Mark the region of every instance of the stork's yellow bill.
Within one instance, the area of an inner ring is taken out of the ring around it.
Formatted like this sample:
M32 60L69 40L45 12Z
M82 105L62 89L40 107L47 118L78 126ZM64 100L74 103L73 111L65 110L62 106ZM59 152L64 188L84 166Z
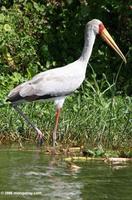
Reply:
M107 30L102 23L101 25L100 23L99 28L99 33L104 40L105 40L107 44L111 46L118 54L123 60L125 63L127 62L125 57L115 42Z

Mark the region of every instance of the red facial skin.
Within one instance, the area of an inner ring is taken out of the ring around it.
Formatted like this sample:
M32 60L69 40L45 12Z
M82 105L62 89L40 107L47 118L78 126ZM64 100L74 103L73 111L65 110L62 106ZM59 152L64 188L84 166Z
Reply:
M102 22L100 25L99 23L99 34L101 35L103 30L106 28L104 26Z

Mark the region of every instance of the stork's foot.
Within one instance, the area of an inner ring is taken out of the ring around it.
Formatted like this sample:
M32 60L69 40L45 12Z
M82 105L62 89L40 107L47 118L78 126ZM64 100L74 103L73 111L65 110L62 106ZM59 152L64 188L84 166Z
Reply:
M44 142L44 136L42 132L38 129L37 130L37 142L38 146L40 146L41 147Z
M51 155L57 155L58 153L57 148L58 150L57 146L58 148L58 144L55 139L54 141L53 139L53 144L51 148Z
M56 134L56 130L53 131L53 135L52 138L53 136L52 140L53 144L53 148L55 148L57 145L56 138L57 138Z
M51 147L55 148L58 147L58 143L55 139L55 141L53 141L53 146Z

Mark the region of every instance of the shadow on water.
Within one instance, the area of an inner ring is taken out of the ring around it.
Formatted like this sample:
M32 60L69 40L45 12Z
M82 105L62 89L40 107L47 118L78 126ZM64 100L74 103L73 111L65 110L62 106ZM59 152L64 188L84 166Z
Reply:
M52 157L39 152L33 152L13 151L7 150L5 151L1 150L0 153L0 200L8 199L11 200L23 199L28 200L32 199L47 200L56 200L60 199L67 200L101 200L105 199L112 200L132 200L132 192L131 188L132 184L132 165L128 163L129 164L120 165L112 167L102 161L88 161L81 163L78 162L77 165L81 167L79 170L73 171L68 167L61 157Z

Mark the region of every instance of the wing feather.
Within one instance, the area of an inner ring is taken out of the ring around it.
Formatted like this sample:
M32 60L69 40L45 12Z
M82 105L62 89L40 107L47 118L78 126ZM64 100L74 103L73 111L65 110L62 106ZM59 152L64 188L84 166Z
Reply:
M72 63L72 68L70 64L64 67L53 69L49 70L45 72L42 72L33 77L30 81L24 82L26 83L21 84L15 88L9 93L8 97L10 101L16 101L21 99L32 100L40 99L52 97L64 96L69 94L71 93L79 87L83 81L85 77L85 73L83 76L80 71L78 74L76 67L76 63Z

